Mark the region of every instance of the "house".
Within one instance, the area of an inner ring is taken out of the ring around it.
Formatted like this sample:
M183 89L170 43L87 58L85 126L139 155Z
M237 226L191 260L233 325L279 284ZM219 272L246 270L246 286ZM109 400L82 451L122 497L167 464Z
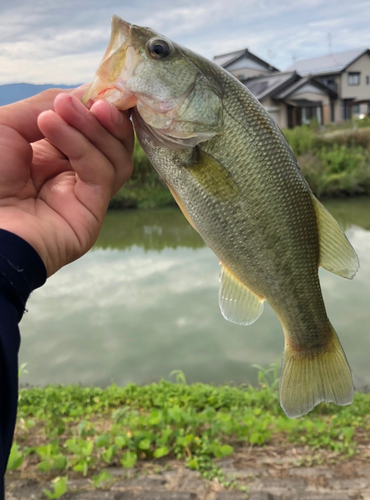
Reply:
M258 76L262 74L269 74L273 72L279 72L279 70L253 54L247 49L241 50L221 55L214 57L214 61L240 80L245 80L251 77Z
M331 102L336 99L337 95L335 91L311 77L303 77L296 71L281 72L276 68L253 54L247 49L216 56L213 60L239 79L255 96L272 116L281 128L292 127L307 123L315 116L321 124L330 123L330 116Z
M281 128L292 127L303 124L307 124L312 118L316 118L320 124L328 124L332 122L339 122L349 117L368 113L368 106L370 95L370 85L367 89L367 94L362 90L368 85L369 77L366 72L369 50L351 51L352 56L334 58L337 66L333 66L334 61L326 58L317 58L298 62L286 71L282 72L253 54L247 49L236 51L214 57L214 61L239 79L256 97L272 116ZM330 68L324 65L323 59L328 63L333 64ZM349 94L354 87L358 87L357 92ZM331 69L337 73L330 73ZM326 72L320 73L324 68ZM315 72L312 67L317 67Z
M302 77L298 73L294 72L281 72L252 78L242 81L261 103L275 120L281 128L292 128L296 126L309 123L311 119L316 118L320 124L326 124L330 123L330 117L331 103L336 99L337 95L335 92L311 77Z
M332 121L337 123L341 121L349 119L353 116L356 117L363 116L370 113L370 49L357 49L305 60L297 61L286 70L289 71L296 71L303 76L310 76L334 90L338 95L338 99L335 100L332 112Z

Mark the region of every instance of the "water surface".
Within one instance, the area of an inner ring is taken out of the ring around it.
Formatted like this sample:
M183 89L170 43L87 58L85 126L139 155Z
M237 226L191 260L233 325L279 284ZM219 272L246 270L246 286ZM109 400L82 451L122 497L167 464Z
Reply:
M144 383L168 377L172 370L183 370L189 382L198 381L216 383L256 381L256 371L250 364L268 365L280 360L283 348L283 334L276 316L268 305L257 322L246 328L223 320L218 305L218 260L184 218L177 208L148 211L120 211L108 213L100 236L94 248L80 260L66 267L49 279L46 285L33 293L28 304L28 311L21 324L22 340L20 362L28 362L27 373L22 374L21 382L42 385L50 383L75 383L105 385L110 383L125 384L129 382ZM329 316L340 337L353 371L356 385L360 387L370 383L369 364L369 340L370 312L369 289L370 263L370 201L365 198L325 202L344 229L360 258L361 270L352 282L320 269L323 292Z

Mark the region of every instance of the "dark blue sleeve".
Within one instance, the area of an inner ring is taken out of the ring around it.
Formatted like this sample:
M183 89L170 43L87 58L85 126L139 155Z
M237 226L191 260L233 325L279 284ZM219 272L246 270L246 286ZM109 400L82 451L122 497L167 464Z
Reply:
M13 438L16 416L18 393L18 353L20 345L20 337L18 325L24 313L26 302L31 292L46 282L46 269L41 259L33 247L21 238L10 232L0 229L0 500L4 499L4 476Z

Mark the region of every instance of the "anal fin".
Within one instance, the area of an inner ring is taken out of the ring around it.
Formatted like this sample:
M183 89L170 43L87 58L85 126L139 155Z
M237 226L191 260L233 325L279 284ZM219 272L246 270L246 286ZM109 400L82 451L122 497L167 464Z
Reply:
M359 261L355 251L335 219L313 195L312 197L316 214L319 235L320 253L320 258L319 265L325 269L344 278L352 279L359 268Z
M262 313L264 305L264 298L258 296L248 288L239 280L221 263L220 280L221 284L219 292L219 303L222 314L224 318L231 322L242 325L249 325L256 321Z

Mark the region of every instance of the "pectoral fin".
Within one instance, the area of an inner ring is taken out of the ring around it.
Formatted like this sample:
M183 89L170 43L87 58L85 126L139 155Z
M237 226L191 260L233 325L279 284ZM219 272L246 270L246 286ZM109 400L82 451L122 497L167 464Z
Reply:
M258 296L248 288L240 281L220 262L221 267L220 280L221 284L219 294L219 303L222 314L224 318L231 322L242 325L249 325L256 321L262 313L264 305L263 306L264 299Z
M205 152L199 149L194 149L194 163L190 165L186 165L186 167L202 188L213 197L221 201L230 201L238 192L238 187L228 171L217 159Z
M320 246L320 258L319 265L325 269L344 278L352 279L359 268L359 261L356 253L337 222L321 203L313 196L312 197L316 213L319 234Z

